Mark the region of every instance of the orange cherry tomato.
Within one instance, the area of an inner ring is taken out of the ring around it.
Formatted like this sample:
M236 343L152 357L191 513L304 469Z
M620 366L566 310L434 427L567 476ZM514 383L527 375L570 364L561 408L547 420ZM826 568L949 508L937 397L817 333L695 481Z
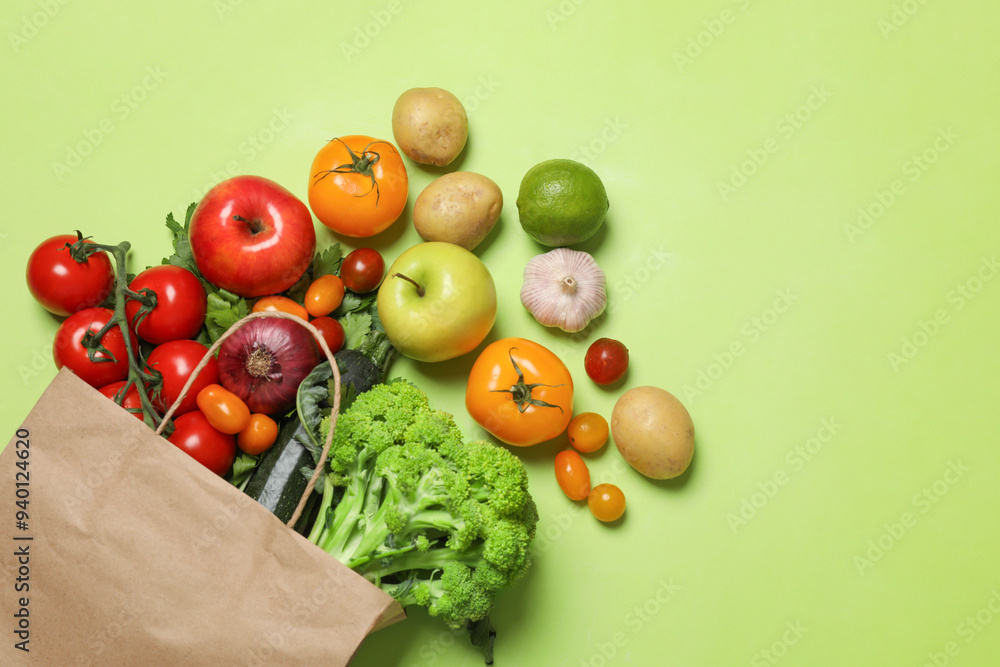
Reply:
M305 294L304 303L305 310L313 317L320 317L328 315L339 307L343 299L345 290L343 281L337 275L328 274L315 279L309 286Z
M585 412L577 415L571 420L567 428L567 434L571 445L578 451L585 453L597 452L606 442L609 434L609 424L601 415L591 412Z
M276 311L280 311L294 315L308 321L309 317L307 310L301 305L289 298L281 296L266 296L257 300L252 309L253 312Z
M588 498L591 491L590 477L589 470L579 453L574 450L565 450L558 453L555 457L555 473L558 484L564 493L572 500L582 500Z
M593 515L602 522L612 522L621 517L625 510L626 503L624 495L620 488L610 483L603 483L595 486L590 492L588 498L588 505Z
M353 237L368 237L383 231L399 218L406 204L408 193L408 178L403 160L394 145L389 142L362 135L352 135L333 139L318 151L311 166L308 193L310 207L317 219L336 233Z
M240 432L247 427L250 420L250 412L245 402L235 394L218 384L211 384L204 387L197 395L196 401L199 409L204 414L210 425L219 432L232 435Z
M237 445L241 451L256 456L268 450L275 443L278 433L277 423L270 416L260 413L250 414L248 425L237 435Z
M313 319L311 323L321 334L325 340L330 350L331 354L335 354L343 347L345 340L345 333L343 327L339 321L331 317L325 316Z

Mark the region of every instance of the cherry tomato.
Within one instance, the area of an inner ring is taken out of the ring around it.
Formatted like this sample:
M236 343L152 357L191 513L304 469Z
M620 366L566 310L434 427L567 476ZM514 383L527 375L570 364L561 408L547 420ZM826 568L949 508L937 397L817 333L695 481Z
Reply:
M339 321L331 317L326 316L313 319L310 323L320 331L330 350L331 354L335 354L343 347L345 340L345 333L343 327Z
M601 415L591 412L585 412L577 415L571 420L567 428L567 433L571 445L578 451L585 453L597 452L606 442L609 434L609 424Z
M228 472L235 458L235 438L231 435L222 433L211 426L204 414L197 410L193 410L182 415L174 420L174 431L167 440L173 444L217 475L222 476Z
M371 248L358 248L351 252L343 259L340 270L340 275L346 287L356 293L362 294L374 291L380 284L384 276L385 266L384 260L378 251Z
M305 310L313 317L320 317L328 315L339 307L343 299L345 291L344 284L340 277L328 274L315 279L309 286L305 294L304 303Z
M619 341L608 338L602 338L597 340L588 348L584 362L586 373L594 382L600 385L611 384L621 379L627 371L629 359L628 349Z
M66 316L84 309L100 305L113 291L115 277L111 262L106 252L98 252L90 255L84 263L74 260L66 244L74 244L78 239L77 235L67 234L50 238L40 244L29 256L26 273L26 280L30 292L39 304L55 315Z
M138 293L142 289L152 290L156 296L156 306L146 314L135 328L136 333L143 339L156 345L173 340L194 338L204 324L207 306L206 292L200 280L188 269L171 265L159 265L147 269L135 276L128 288ZM134 325L136 316L142 305L138 300L130 299L126 303L126 315L129 323Z
M505 443L517 446L532 446L556 437L565 430L572 416L573 398L573 380L564 363L551 351L535 342L521 338L505 338L488 345L474 363L470 372L466 393L466 406L469 413L480 426Z
M198 408L205 416L213 427L223 433L234 435L245 429L250 422L251 415L246 403L236 395L218 384L211 384L202 388L198 393L196 399Z
M602 522L612 522L621 517L625 510L626 503L624 495L620 488L610 483L603 483L595 486L590 492L588 498L588 505L593 515Z
M576 450L564 450L555 455L555 473L558 484L567 497L577 501L587 498L591 490L589 469Z
M408 178L403 161L397 150L390 142L360 135L353 135L333 139L320 149L311 166L308 193L309 204L317 219L334 232L353 237L368 237L383 231L399 218L406 204L408 193Z
M255 413L250 416L248 425L237 435L237 444L239 449L248 454L256 456L268 450L275 443L278 433L277 423L267 415L260 413Z
M257 300L252 309L253 312L278 311L294 315L304 320L308 321L309 317L305 308L301 305L289 298L281 296L266 296Z
M191 373L207 351L207 347L197 341L189 340L178 340L161 344L152 350L147 359L147 364L153 369L161 373L164 378L158 394L153 396L152 403L163 414L177 400L183 387ZM197 395L205 386L219 383L216 358L212 358L199 374L174 414L176 416L195 410L197 406Z
M55 364L58 369L67 367L87 383L96 388L125 379L129 369L129 359L124 339L119 326L114 326L104 334L101 344L108 352L95 352L94 357L100 361L91 361L88 355L88 349L83 346L82 339L87 331L98 332L112 319L114 314L112 310L100 307L82 309L71 315L60 325L54 338L53 353ZM137 345L134 335L130 332L133 348Z
M142 406L137 387L134 384L130 386L128 391L122 400L121 393L127 382L126 380L116 382L112 383L99 388L99 392L116 402L140 420L143 420Z

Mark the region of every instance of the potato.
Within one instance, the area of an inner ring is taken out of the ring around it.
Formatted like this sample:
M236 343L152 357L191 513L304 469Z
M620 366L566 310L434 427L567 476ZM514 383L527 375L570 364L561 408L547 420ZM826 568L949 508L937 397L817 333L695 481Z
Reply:
M681 475L688 467L694 453L694 428L690 415L678 399L665 390L650 386L641 386L626 391L618 400L613 410L610 425L613 439L623 457L637 472L654 479L670 479Z
M415 229L424 240L449 242L471 250L481 243L497 222L503 206L502 192L495 182L485 176L471 172L452 172L435 179L420 194L414 203L413 220Z
M392 115L392 130L397 144L404 154L418 163L439 166L448 165L460 154L466 143L468 135L468 119L463 105L453 94L440 88L414 88L406 91L396 100Z

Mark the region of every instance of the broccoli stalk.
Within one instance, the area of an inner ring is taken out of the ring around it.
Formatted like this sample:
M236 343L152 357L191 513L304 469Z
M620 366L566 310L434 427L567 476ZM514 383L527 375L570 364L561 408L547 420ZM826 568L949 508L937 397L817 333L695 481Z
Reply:
M493 629L486 618L499 593L511 587L525 573L538 515L527 485L527 475L519 459L507 450L485 441L465 442L451 415L430 409L425 393L409 383L397 380L377 386L361 395L338 417L326 472L319 512L308 539L392 595L403 606L420 605L455 629L465 628L491 660ZM320 428L329 430L328 418Z

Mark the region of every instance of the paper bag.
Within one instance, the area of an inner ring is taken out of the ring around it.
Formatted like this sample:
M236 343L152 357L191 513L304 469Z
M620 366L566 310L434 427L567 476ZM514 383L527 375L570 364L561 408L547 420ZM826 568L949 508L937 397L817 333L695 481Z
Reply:
M51 383L0 456L0 540L0 639L0 665L82 666L93 665L346 665L368 633L403 617L402 610L392 598L293 531L258 504L150 430L146 425L64 369Z

